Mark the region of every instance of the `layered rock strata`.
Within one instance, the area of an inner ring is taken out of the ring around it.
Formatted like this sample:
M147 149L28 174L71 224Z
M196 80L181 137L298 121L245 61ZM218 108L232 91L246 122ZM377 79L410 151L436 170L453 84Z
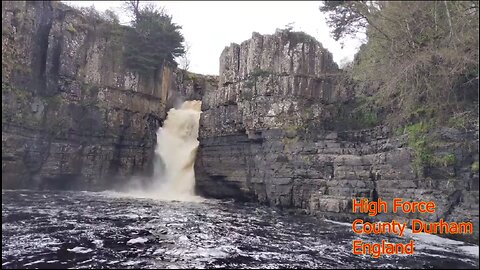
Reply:
M220 58L219 89L206 92L203 99L200 129L200 148L196 164L197 184L198 191L207 196L253 200L283 208L300 208L310 213L343 220L351 220L356 216L366 218L365 214L351 215L351 198L365 197L375 201L378 197L391 203L393 198L415 201L434 201L437 207L434 215L378 215L379 219L395 218L399 220L407 220L416 217L426 220L473 221L475 225L476 238L478 238L478 173L471 170L470 165L479 156L471 153L478 153L478 134L463 134L454 138L446 138L444 150L454 149L457 162L437 170L431 169L424 175L419 175L412 167L412 150L407 146L407 136L395 136L385 127L358 130L338 129L337 120L336 106L350 97L337 89L339 71L330 54L320 43L304 34L278 31L273 35L261 35L254 33L252 38L240 44L233 44L224 50ZM457 146L463 142L471 142L467 148Z

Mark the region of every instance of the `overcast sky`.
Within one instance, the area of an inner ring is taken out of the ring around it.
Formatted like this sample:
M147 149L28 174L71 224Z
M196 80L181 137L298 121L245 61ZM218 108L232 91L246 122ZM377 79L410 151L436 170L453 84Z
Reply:
M215 1L160 1L154 3L158 6L162 6L166 8L168 14L172 15L174 22L182 26L182 32L186 40L190 45L190 71L203 74L218 75L219 67L219 57L223 49L231 43L239 43L252 37L252 32L258 32L262 34L273 34L277 28L284 28L287 24L292 23L295 31L304 31L317 39L333 54L334 60L339 64L346 59L352 59L360 44L358 40L349 40L342 49L340 43L333 40L325 21L325 16L319 11L320 1L228 1L223 2ZM73 6L82 7L94 6L100 11L111 9L119 14L121 23L128 20L122 7L123 1L61 1Z

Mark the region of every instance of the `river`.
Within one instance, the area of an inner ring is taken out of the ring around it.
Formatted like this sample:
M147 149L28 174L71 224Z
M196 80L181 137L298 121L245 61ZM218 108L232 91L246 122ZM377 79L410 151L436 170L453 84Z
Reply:
M309 216L288 214L276 209L253 204L208 199L200 202L165 201L149 199L134 198L111 192L90 192L2 190L2 268L222 268L409 268L478 268L478 246L429 235L408 235L398 239L394 236L358 236L353 233L349 224L331 221ZM352 240L361 239L365 242L379 242L383 239L393 242L406 242L413 237L415 241L415 255L385 256L375 259L368 255L360 256L352 254Z

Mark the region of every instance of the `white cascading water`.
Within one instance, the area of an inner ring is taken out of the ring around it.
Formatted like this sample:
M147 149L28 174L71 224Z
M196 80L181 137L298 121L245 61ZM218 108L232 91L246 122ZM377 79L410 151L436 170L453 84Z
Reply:
M195 199L194 192L195 181L194 164L199 141L197 140L199 127L199 122L201 111L201 101L186 101L178 108L174 108L170 109L162 127L157 132L157 145L155 151L155 155L162 161L155 163L155 170L152 190L159 198L175 200L190 200Z
M197 140L199 127L199 122L201 111L201 101L185 101L179 107L170 109L162 127L157 130L157 142L155 153L154 175L152 181L145 187L140 187L136 179L132 179L126 188L127 196L131 196L165 200L190 201L200 201L202 198L194 194L195 181L194 164L199 141Z

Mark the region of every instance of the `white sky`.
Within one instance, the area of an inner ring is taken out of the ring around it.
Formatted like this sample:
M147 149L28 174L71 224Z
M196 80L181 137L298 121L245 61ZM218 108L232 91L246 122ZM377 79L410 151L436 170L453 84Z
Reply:
M190 44L190 66L189 71L203 74L218 75L219 67L219 57L224 48L232 43L238 44L252 37L252 32L258 32L262 34L273 34L277 28L285 28L286 24L293 23L294 31L304 31L317 39L333 54L334 60L339 64L346 59L352 60L360 44L359 40L349 40L342 49L340 43L333 40L323 14L319 11L320 1L314 1L192 1L143 1L144 3L152 2L156 5L165 7L168 14L172 15L174 22L182 26L182 32L186 41ZM122 6L124 1L61 1L72 6L83 7L93 6L100 11L111 9L119 15L121 23L128 21Z

